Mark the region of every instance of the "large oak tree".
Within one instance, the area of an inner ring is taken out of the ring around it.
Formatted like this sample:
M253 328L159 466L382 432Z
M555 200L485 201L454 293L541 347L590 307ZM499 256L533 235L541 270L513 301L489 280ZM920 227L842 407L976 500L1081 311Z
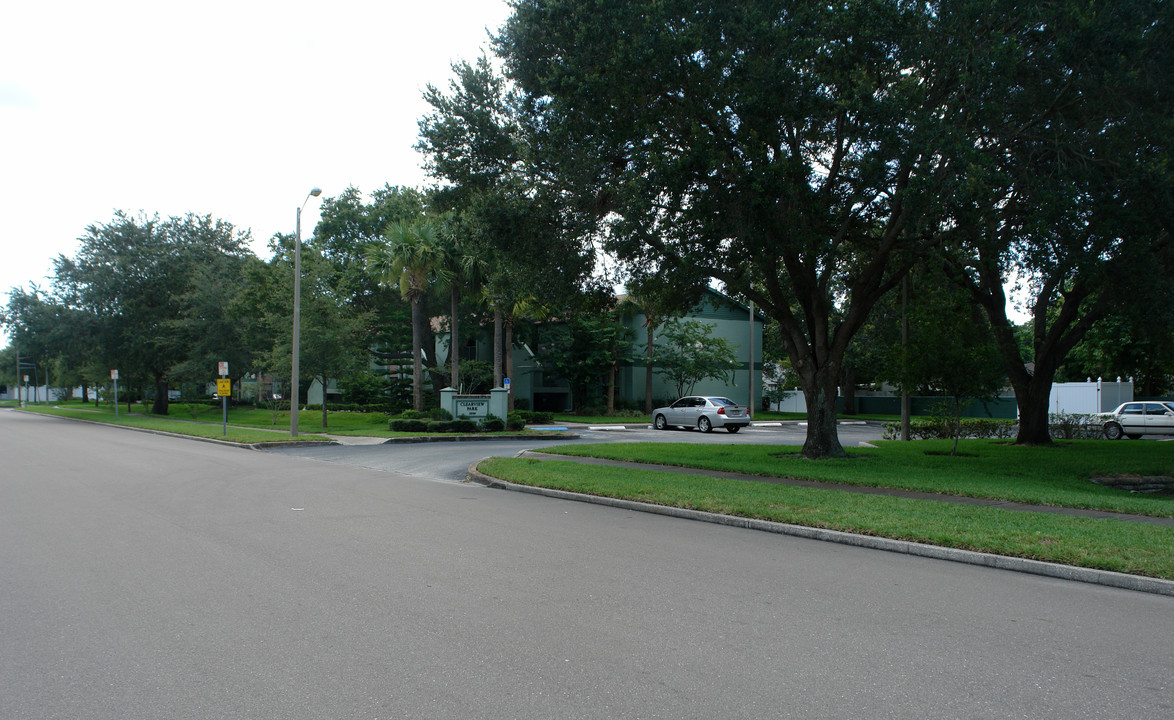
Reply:
M933 3L867 1L839 3L706 0L626 1L520 0L495 45L524 96L535 175L586 205L601 221L608 243L636 275L659 274L679 284L700 285L715 277L730 291L753 301L781 327L788 356L803 385L810 417L804 455L822 457L843 455L836 431L836 390L846 350L875 303L899 282L916 256L937 242L941 225L933 221L938 199L950 187L958 96L954 51L938 33Z
M957 231L948 255L953 276L990 320L1019 409L1019 444L1049 444L1048 405L1052 383L1069 353L1094 326L1112 316L1136 315L1132 309L1167 298L1174 264L1169 207L1174 200L1174 170L1170 163L1174 77L1174 10L1160 0L1117 0L1100 4L1006 2L952 3L948 20L958 34L968 32L987 41L968 56L965 123L974 139L966 154L968 182L948 200ZM1031 319L1031 342L1023 353L1008 311L1008 279Z

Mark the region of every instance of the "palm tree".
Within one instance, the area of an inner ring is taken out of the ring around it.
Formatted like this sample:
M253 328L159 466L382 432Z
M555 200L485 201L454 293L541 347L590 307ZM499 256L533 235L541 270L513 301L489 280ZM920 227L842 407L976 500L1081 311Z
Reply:
M685 304L682 298L674 294L670 290L652 283L630 282L628 289L628 295L625 305L631 305L624 312L638 311L643 313L645 318L643 324L646 331L645 368L645 411L650 414L653 409L653 398L652 394L655 356L655 332L666 319L682 315L680 308Z
M445 219L443 238L443 260L440 270L441 277L449 286L451 304L449 350L451 374L450 387L460 390L459 358L460 350L459 317L459 305L462 286L477 288L482 282L488 270L488 264L483 256L477 252L471 243L460 239L460 230L449 214Z
M494 385L500 388L504 377L512 377L512 360L513 330L519 320L541 321L550 316L550 309L542 304L534 294L521 289L522 285L510 277L508 273L498 272L487 280L482 290L482 299L494 312ZM511 393L508 408L513 409L514 397Z
M409 300L411 307L413 358L413 409L423 410L422 314L421 303L429 285L434 281L443 264L445 255L440 239L440 227L431 217L392 222L383 233L384 244L370 247L366 252L368 271L386 285L398 285L402 296Z

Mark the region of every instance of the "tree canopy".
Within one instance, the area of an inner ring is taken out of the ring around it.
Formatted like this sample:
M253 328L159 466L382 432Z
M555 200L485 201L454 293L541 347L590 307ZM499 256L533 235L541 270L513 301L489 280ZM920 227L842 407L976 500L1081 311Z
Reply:
M1169 7L1155 0L1131 0L1093 5L999 2L730 2L711 0L624 1L522 0L494 44L517 87L533 174L595 216L596 230L635 275L658 274L687 285L718 279L729 291L753 301L779 326L791 366L803 384L809 415L806 456L842 455L835 428L835 392L849 346L880 298L896 286L916 260L943 248L960 248L961 273L999 332L1011 267L1026 268L1045 298L1063 292L1074 304L1067 316L1097 317L1087 282L1067 271L1049 272L1076 256L1102 259L1130 246L1112 240L1133 217L1150 217L1152 230L1136 235L1138 251L1164 243L1168 226L1137 191L1167 171L1169 114L1150 111L1168 101ZM1089 323L1078 323L1069 337L1063 318L1054 337L1038 339L1056 351L1036 353L1037 386L1051 385L1051 367ZM1011 374L1018 395L1023 363ZM1030 422L1020 440L1037 438Z
M659 273L694 286L716 277L731 291L753 301L780 325L791 364L803 382L811 416L804 451L809 456L841 455L835 424L835 391L845 350L878 299L896 285L915 257L939 240L928 216L951 176L949 148L957 80L932 38L937 30L932 5L877 1L830 5L817 2L734 3L700 0L638 3L603 1L588 4L559 0L519 1L496 46L524 97L521 103L532 138L534 173L593 210L608 244L636 275Z

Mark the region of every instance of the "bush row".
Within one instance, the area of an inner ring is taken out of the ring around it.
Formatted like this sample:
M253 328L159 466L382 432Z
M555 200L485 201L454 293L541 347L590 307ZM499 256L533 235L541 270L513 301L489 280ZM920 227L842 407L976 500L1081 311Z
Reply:
M329 402L326 407L330 411L339 411L369 413L374 412L391 413L400 412L403 408L403 402L395 402L355 403L341 403ZM306 410L316 410L320 411L322 408L321 404L307 405ZM286 409L288 409L288 401L284 403ZM264 407L264 405L260 405L257 407Z
M1049 421L1050 435L1056 439L1103 439L1103 419L1094 415L1084 414L1049 414Z
M964 418L956 422L953 418L927 417L912 419L910 426L910 439L952 439L956 437L982 439L1014 439L1018 430L1017 420L1008 419ZM1050 435L1056 439L1094 439L1103 438L1102 421L1094 415L1068 414L1050 414L1049 419ZM898 439L900 435L900 422L891 422L884 425L884 439Z
M480 432L495 432L504 430L519 431L525 427L525 420L512 416L506 420L490 415L479 423L474 420L466 418L431 420L412 417L407 418L401 417L390 420L389 425L390 430L398 432L418 432L439 433L472 434Z
M963 418L957 422L950 418L931 417L933 418L913 418L910 423L910 439L952 439L956 437L986 439L1006 439L1014 437L1017 424L1015 420L982 418ZM884 424L884 439L900 439L901 425L899 421Z

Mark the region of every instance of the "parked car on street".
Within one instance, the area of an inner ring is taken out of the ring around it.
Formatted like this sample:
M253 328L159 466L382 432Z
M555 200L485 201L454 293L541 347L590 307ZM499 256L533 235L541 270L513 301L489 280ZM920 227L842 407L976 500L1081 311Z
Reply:
M1124 437L1135 439L1147 434L1174 434L1174 402L1126 402L1110 413L1103 414L1103 432L1106 438L1114 440Z
M652 415L653 426L658 430L664 430L673 426L694 428L707 433L716 427L724 427L729 433L735 433L750 424L750 418L746 409L727 398L703 396L684 396L669 406L656 409Z

